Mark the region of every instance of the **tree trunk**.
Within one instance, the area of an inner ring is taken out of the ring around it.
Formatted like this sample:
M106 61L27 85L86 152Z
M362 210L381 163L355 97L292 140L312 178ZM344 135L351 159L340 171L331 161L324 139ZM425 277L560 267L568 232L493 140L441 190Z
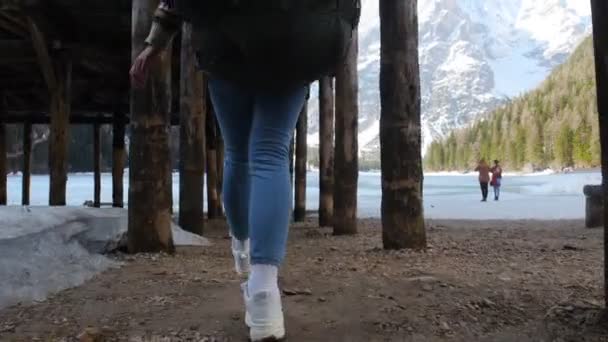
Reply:
M112 199L113 207L124 208L124 172L126 160L125 139L125 119L124 114L115 113L113 128L113 153L112 176L113 183L112 190Z
M334 189L334 98L333 79L330 77L323 77L319 83L319 115L320 119L319 138L319 149L320 169L319 173L320 179L319 189L320 193L319 198L319 226L324 227L331 226L333 219L334 195L333 193Z
M69 124L69 120L71 109L71 62L64 59L59 59L55 64L55 69L56 81L55 88L51 90L51 105L50 112L51 122L50 124L49 157L50 185L49 190L49 202L50 206L66 206L66 194L68 163Z
M382 203L381 208L383 231L383 244L385 249L400 249L407 248L422 249L426 247L426 237L423 213L422 190L423 177L421 151L421 107L418 50L418 34L417 1L400 1L380 0L381 33L381 70L380 75L381 109L380 133L382 180Z
M296 131L295 168L295 198L294 221L299 222L305 221L306 215L306 183L307 139L307 122L308 116L307 103L305 103L303 107L297 123Z
M31 155L32 149L32 125L29 123L25 123L23 127L23 155L22 196L22 205L26 206L30 204L31 182L31 167L32 159Z
M207 169L207 189L208 219L215 219L220 217L219 207L221 205L218 191L217 148L217 129L215 121L215 114L210 100L207 101L208 109L208 114L206 122L207 152L207 159L206 163Z
M357 233L357 199L358 177L358 76L357 67L358 45L357 33L356 30L353 34L353 41L344 64L339 67L336 76L336 95L335 132L336 136L335 145L335 158L334 173L335 177L334 198L334 218L333 222L335 235L348 235Z
M604 211L604 286L605 304L608 308L608 200L608 97L605 96L608 91L608 2L601 0L591 0L592 14L596 73L597 95L600 130L601 155L602 159L602 176Z
M205 125L206 103L202 73L196 69L195 52L191 44L192 28L191 24L185 23L182 30L181 55L181 76L180 125L180 163L179 224L182 228L195 234L202 235L204 230L203 195L204 190L205 150L204 142L205 136Z
M100 124L96 123L93 126L93 158L94 166L93 164L94 174L94 197L93 206L97 208L101 207L101 146Z
M171 64L169 50L161 56L161 60L150 65L150 76L144 89L132 89L131 100L131 125L128 218L128 247L130 252L174 252L174 247L171 229L171 184L169 140L170 122L169 114L170 106L170 81L168 76ZM144 41L149 32L154 12L158 4L158 0L133 0L132 5L132 22L134 26L132 32L132 55L134 59L144 47Z

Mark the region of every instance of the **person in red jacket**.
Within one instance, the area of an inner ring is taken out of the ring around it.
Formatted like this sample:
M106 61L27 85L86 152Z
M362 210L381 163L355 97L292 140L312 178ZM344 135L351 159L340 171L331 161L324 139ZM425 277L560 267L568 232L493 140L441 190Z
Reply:
M483 158L475 169L479 174L479 177L478 177L481 189L482 195L482 202L486 202L487 201L488 191L488 184L490 181L490 169L487 163Z
M494 160L494 166L489 170L492 174L492 178L490 184L493 187L494 191L495 201L499 200L501 184L502 182L502 173L503 171L498 160Z

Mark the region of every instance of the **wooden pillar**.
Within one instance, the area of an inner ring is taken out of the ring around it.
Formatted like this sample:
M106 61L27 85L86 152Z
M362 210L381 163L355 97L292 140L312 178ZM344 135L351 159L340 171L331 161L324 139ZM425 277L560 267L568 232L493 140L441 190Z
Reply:
M334 167L335 177L334 200L334 235L348 235L357 233L357 199L358 177L358 76L357 67L358 45L357 34L356 30L353 34L353 40L345 61L338 69L336 76L336 92L335 133L336 137L335 144L335 163Z
M72 66L70 61L64 58L56 59L54 69L56 77L55 87L51 91L50 126L49 153L49 171L50 175L49 202L49 206L66 206L66 190L67 184L68 162L69 128L69 121L71 110L71 72Z
M182 30L181 56L180 133L180 152L179 165L180 171L179 212L179 224L183 229L199 235L203 235L204 225L203 201L205 162L205 135L206 95L202 73L196 69L195 52L191 44L192 28L191 24L185 23Z
M174 247L171 229L171 185L169 135L170 129L170 85L169 72L171 65L171 52L164 52L160 59L151 64L149 77L144 88L131 90L131 117L129 159L128 242L129 252L174 252ZM158 4L158 0L133 0L132 5L132 55L134 59L142 50L152 22L153 14Z
M32 151L32 125L29 123L25 123L23 127L23 159L22 182L22 205L30 205L31 183L31 163L32 159L31 155Z
M291 187L293 190L294 184L294 173L295 147L295 130L294 133L290 142L289 153L289 163L290 181Z
M113 145L112 157L113 161L112 166L112 207L123 208L124 206L124 172L126 161L125 136L125 115L118 112L114 114L113 133Z
M217 147L216 151L217 171L217 186L218 202L217 211L218 217L224 217L223 198L223 192L224 170L225 148L223 139L217 118L215 119L216 127Z
M334 189L334 98L333 79L330 77L324 77L319 82L319 116L320 120L319 133L319 157L320 161L319 170L319 178L320 182L319 187L319 226L324 227L331 226L333 218L334 197L333 193Z
M2 96L0 96L0 205L7 205L7 175L8 171L7 166L7 145L6 126L3 120L6 115L7 108L6 107L5 98Z
M97 208L101 208L101 133L100 135L101 126L98 122L93 125L93 159L94 181L94 195L93 206Z
M308 105L305 103L300 114L297 124L296 129L295 168L295 198L294 221L299 222L305 221L306 215L306 181L307 143L307 133Z
M221 205L218 191L217 148L217 129L215 121L215 115L211 101L207 100L208 112L206 123L206 135L207 139L206 144L207 149L206 154L207 158L206 162L207 178L207 189L208 219L215 219L220 216L219 207Z
M426 247L426 237L423 210L422 191L423 177L421 147L421 108L418 45L417 1L384 1L380 2L381 34L381 61L380 84L381 106L380 133L382 177L382 203L381 208L383 231L383 244L385 249L400 249L407 248L422 249Z
M608 98L606 95L608 92L608 3L604 0L591 0L594 45L596 72L596 81L600 131L603 187L604 205L604 278L605 302L607 308L608 306L608 205Z

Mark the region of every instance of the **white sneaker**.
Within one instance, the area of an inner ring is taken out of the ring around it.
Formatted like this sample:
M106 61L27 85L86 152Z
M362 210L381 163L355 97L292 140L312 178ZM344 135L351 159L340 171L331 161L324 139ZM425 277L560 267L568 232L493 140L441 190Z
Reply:
M284 320L281 301L281 296L278 288L271 291L264 291L256 293L250 296L246 282L241 285L246 309L245 322L250 330L250 340L253 342L268 341L279 341L285 338Z
M250 272L250 240L248 239L244 241L237 240L233 236L232 241L232 252L234 259L236 272L241 275L246 274Z

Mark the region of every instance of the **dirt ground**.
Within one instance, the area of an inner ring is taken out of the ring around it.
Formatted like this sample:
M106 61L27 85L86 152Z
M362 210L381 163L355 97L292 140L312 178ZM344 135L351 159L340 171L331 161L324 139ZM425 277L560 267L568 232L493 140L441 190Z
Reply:
M602 230L586 230L580 221L539 222L525 221L466 222L462 221L428 221L429 249L425 252L389 252L381 250L380 223L375 220L360 221L360 234L353 237L333 237L330 230L316 228L313 222L294 226L291 234L288 259L281 276L289 341L583 341L608 341L608 325L602 317ZM214 222L208 234L214 245L204 249L180 249L176 256L150 255L134 256L116 255L126 263L123 268L107 271L80 287L64 291L43 302L16 306L0 311L0 341L78 341L77 336L90 326L90 337L99 337L101 341L246 341L246 335L239 286L242 280L234 274L223 222Z

